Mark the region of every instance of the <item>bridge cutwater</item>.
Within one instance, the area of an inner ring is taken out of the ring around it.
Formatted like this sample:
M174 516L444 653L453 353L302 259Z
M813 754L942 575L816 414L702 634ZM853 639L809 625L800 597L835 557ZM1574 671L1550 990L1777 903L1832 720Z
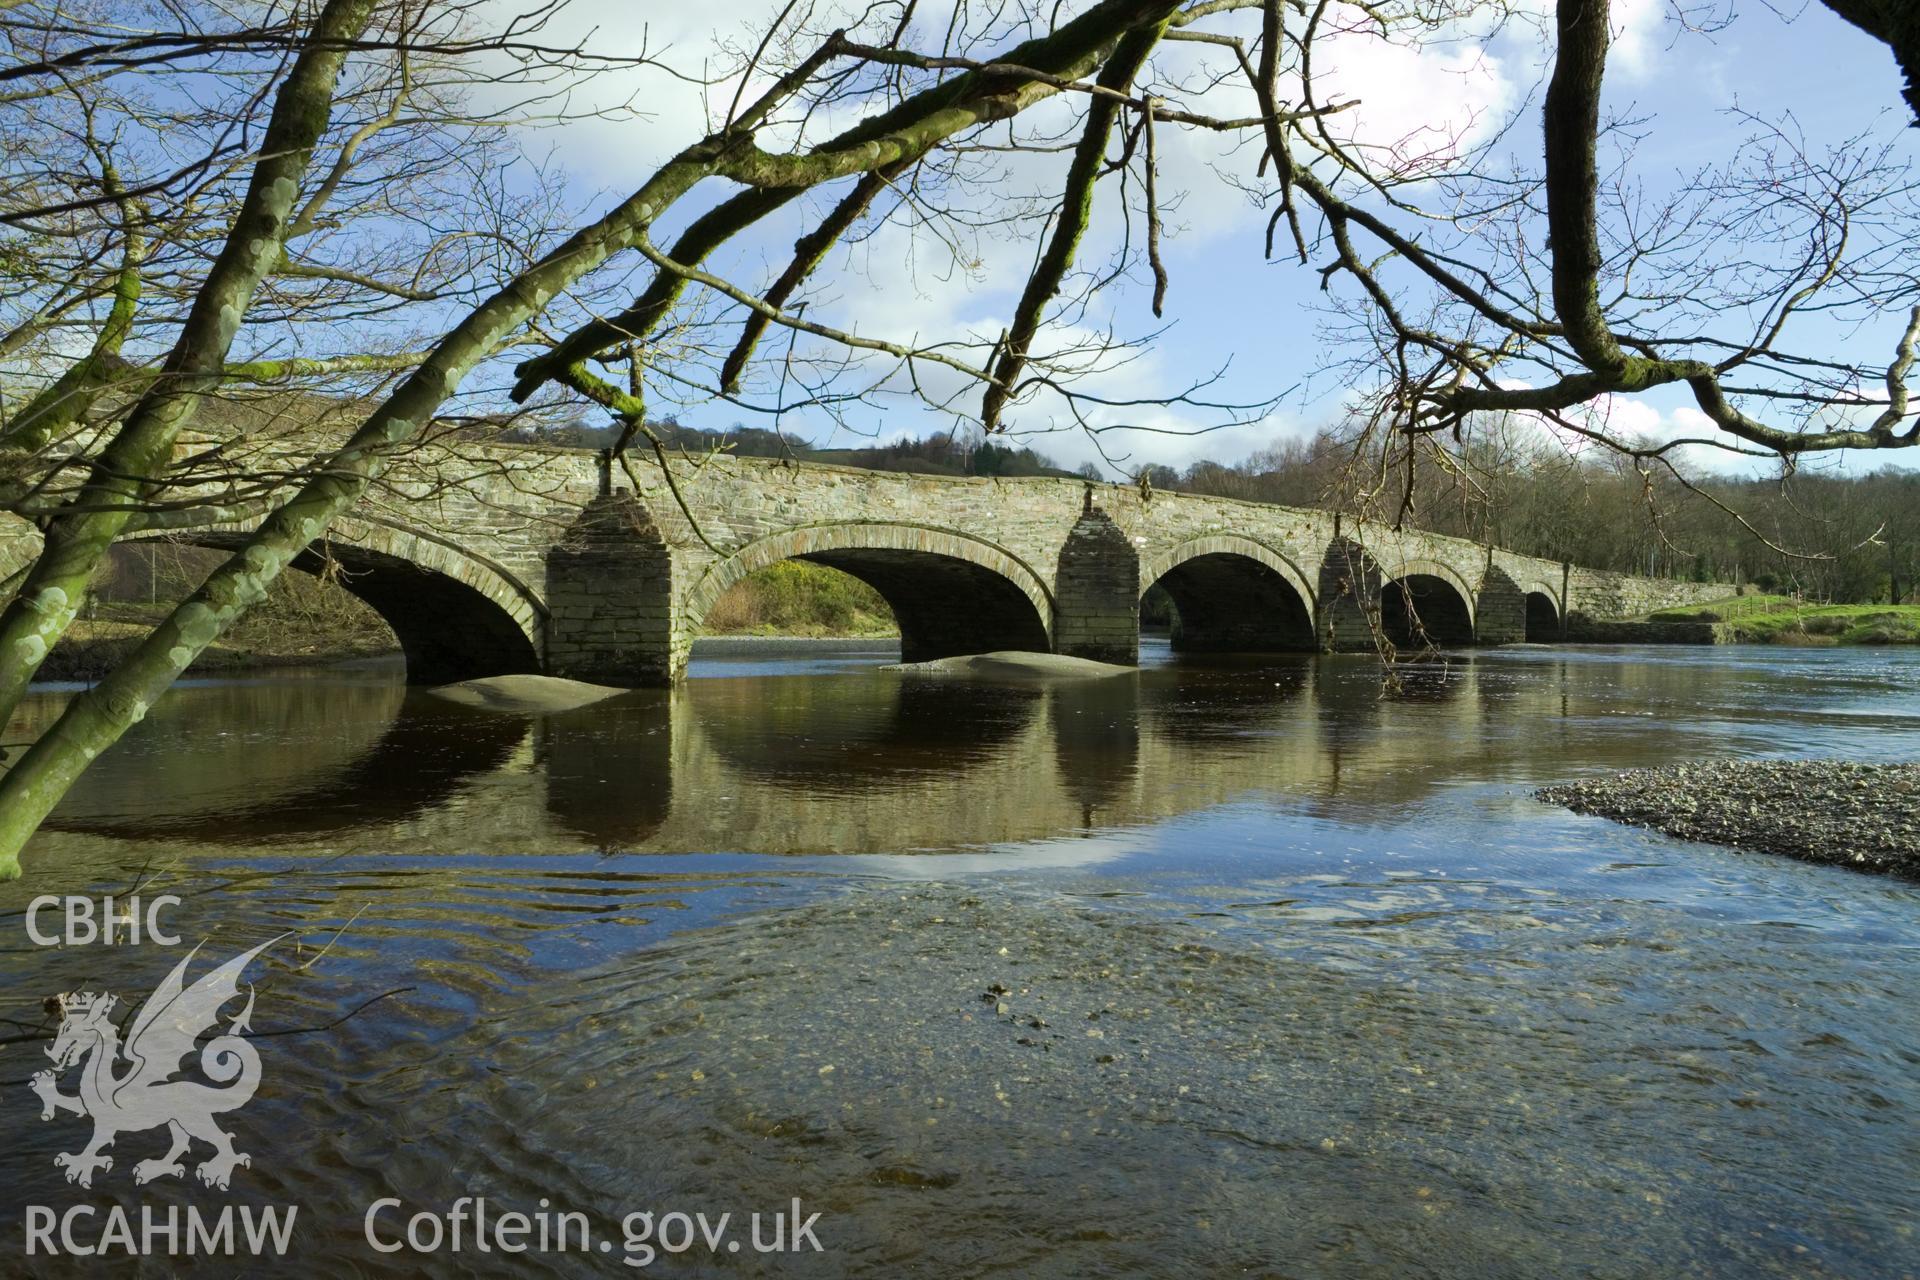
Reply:
M824 563L871 584L894 610L905 661L995 650L1052 652L1126 664L1137 659L1141 596L1157 583L1178 610L1177 647L1190 651L1332 651L1373 649L1378 634L1404 646L1417 624L1435 644L1462 646L1562 639L1571 620L1611 620L1727 594L1726 586L1641 578L1530 557L1470 541L1304 509L1061 478L940 477L718 455L672 460L677 500L658 464L637 459L611 483L591 452L465 445L421 448L396 461L373 493L295 563L312 572L335 563L343 585L383 615L405 652L410 681L432 684L509 673L541 673L623 685L668 685L680 677L707 610L741 577L788 558ZM31 525L0 523L0 583L14 583L39 546ZM223 523L153 536L220 549L241 545L252 526Z

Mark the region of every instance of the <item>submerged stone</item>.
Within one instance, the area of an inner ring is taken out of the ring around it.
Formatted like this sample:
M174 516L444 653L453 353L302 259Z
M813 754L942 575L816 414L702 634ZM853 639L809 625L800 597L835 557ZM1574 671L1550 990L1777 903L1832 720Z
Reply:
M888 665L883 670L906 674L994 681L1019 681L1103 678L1132 673L1138 669L1133 667L1062 655L1017 651L998 651L989 653L955 656L928 661Z
M540 675L518 674L475 679L435 687L426 691L431 695L463 706L517 713L559 712L591 704L624 693L626 689Z

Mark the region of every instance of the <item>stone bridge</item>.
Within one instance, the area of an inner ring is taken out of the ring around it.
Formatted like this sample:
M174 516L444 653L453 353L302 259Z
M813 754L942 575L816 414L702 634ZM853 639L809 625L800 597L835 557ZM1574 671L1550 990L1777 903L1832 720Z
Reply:
M667 685L679 677L708 610L740 578L785 559L805 559L844 571L874 587L895 612L906 661L1001 649L1054 652L1129 664L1137 658L1141 596L1158 584L1177 610L1175 645L1187 651L1359 650L1376 644L1465 646L1559 639L1570 617L1611 619L1727 594L1728 587L1632 577L1560 564L1450 537L1365 523L1326 512L1056 478L948 478L723 456L674 460L672 482L656 463L638 461L608 482L595 455L575 451L470 446L418 451L395 465L380 490L296 564L331 572L387 619L407 656L411 680L427 683L530 671L626 685ZM38 538L19 522L0 528L0 584L16 581ZM166 537L219 549L238 545L247 528L220 524Z

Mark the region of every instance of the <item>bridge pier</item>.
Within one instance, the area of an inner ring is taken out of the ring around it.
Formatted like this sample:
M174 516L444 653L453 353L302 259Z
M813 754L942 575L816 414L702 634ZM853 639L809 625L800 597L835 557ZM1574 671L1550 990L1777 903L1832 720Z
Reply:
M1328 545L1320 565L1316 633L1322 650L1333 652L1361 652L1375 649L1377 619L1369 616L1371 610L1377 609L1381 584L1378 566L1361 545L1338 535Z
M662 686L671 684L682 671L689 642L681 627L675 603L675 558L646 507L629 492L602 495L589 502L547 555L548 626L545 645L547 670L550 675L610 685Z
M1055 590L1054 649L1059 654L1130 666L1138 663L1139 637L1140 560L1133 542L1108 514L1093 505L1090 489L1082 514L1069 533L1058 559Z
M1477 643L1485 645L1520 644L1528 639L1526 592L1506 573L1490 562L1485 572L1475 607L1475 634Z

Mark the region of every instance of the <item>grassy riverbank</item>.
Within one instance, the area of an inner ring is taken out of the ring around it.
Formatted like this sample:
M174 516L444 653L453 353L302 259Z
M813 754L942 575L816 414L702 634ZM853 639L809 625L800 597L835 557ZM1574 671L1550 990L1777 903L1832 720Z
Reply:
M1652 622L1692 621L1725 624L1732 642L1819 646L1844 645L1891 645L1920 643L1920 605L1856 604L1810 604L1779 595L1752 595L1704 605L1664 610L1649 615Z
M188 672L197 674L277 667L314 665L397 652L397 644L384 627L370 633L344 627L335 630L301 633L272 632L235 634L209 646L193 663ZM114 619L76 619L34 678L44 681L97 681L105 676L150 633L153 623Z
M376 613L336 584L322 583L304 574L287 574L266 602L197 658L190 671L198 674L326 663L396 652L398 643ZM898 634L891 611L876 591L848 575L809 562L786 561L746 577L719 600L705 621L705 633L719 635L876 638ZM162 547L163 561L152 563L156 548L136 549L137 563L105 581L89 606L92 615L78 618L36 675L42 681L96 681L109 673L204 575L218 556L198 549Z
M744 578L718 600L703 623L705 634L820 637L883 637L897 634L897 625L883 598L867 584L839 571L804 561L783 561Z
M35 677L45 681L93 681L103 678L187 596L223 558L221 553L200 548L154 543L115 548L71 628L55 647ZM302 572L281 575L266 600L249 612L193 662L190 671L197 674L259 668L318 664L398 652L398 642L379 614L340 585Z

